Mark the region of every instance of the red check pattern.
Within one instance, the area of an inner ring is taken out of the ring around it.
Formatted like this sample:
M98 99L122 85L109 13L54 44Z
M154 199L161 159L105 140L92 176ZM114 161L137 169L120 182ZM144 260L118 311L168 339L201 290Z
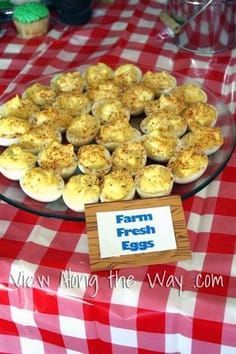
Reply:
M77 353L90 354L104 353L123 354L179 353L234 354L236 346L236 241L235 237L236 223L236 154L234 153L223 172L203 190L183 203L191 243L192 259L176 263L128 269L118 271L116 276L134 276L134 284L129 288L124 288L121 283L109 282L109 272L90 273L86 230L85 223L44 218L19 210L3 202L0 205L0 353L73 354ZM65 26L59 23L56 17L52 17L51 28L46 36L28 40L19 39L12 24L2 25L2 29L6 31L0 41L0 93L7 92L43 75L62 70L68 70L87 64L103 61L115 67L121 60L168 70L198 79L213 92L224 100L235 115L236 99L236 55L235 48L211 57L202 57L179 50L172 40L160 40L159 35L163 28L158 18L165 1L143 0L130 0L125 3L117 0L113 5L104 5L94 2L93 18L85 25L77 27ZM155 277L157 282L152 288L151 283ZM176 280L183 283L180 287Z

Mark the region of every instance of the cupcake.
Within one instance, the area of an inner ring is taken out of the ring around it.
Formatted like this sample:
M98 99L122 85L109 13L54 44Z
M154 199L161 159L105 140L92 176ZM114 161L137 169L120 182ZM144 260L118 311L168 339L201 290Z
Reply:
M29 2L15 7L13 14L13 21L19 34L23 38L31 38L45 34L48 30L49 20L49 11L45 5L39 3Z

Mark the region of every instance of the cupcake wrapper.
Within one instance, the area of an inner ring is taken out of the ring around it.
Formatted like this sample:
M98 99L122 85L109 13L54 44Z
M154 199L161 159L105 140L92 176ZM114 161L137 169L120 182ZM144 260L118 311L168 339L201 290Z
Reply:
M28 24L29 23L21 23L15 20L14 19L14 23L20 37L26 39L28 39L46 34L48 30L49 22L49 17L46 17L46 18L38 20Z

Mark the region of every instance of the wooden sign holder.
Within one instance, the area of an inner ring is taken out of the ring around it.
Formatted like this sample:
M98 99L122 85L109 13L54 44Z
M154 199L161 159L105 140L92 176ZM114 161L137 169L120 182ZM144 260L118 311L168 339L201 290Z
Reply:
M91 271L107 270L134 267L155 264L168 263L191 258L191 253L188 236L181 199L179 196L169 196L167 197L142 199L138 199L129 201L125 201L91 204L87 204L85 210L89 248L89 252ZM100 258L100 254L96 214L97 212L120 211L159 207L163 206L170 206L177 247L176 249L154 252L125 255L114 257Z

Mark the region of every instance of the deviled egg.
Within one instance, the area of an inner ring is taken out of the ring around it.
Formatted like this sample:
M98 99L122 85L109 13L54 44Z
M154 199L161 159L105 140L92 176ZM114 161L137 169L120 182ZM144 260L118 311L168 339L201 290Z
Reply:
M93 103L104 99L119 99L121 95L121 88L112 80L105 80L107 81L97 83L89 86L86 93L87 94L89 98Z
M133 85L126 90L124 92L122 96L122 102L124 106L128 109L131 115L138 115L144 112L144 110L146 103L153 100L154 98L154 91L148 87L143 84L135 84L137 85Z
M164 196L168 195L171 193L173 186L173 177L170 170L166 167L161 165L155 164L156 165L151 164L144 167L140 171L135 178L135 184L136 190L138 194L141 198L146 198Z
M154 131L158 131L175 135L176 137L180 137L186 132L187 128L187 124L185 120L179 115L176 114L172 112L165 112L161 111L155 115L148 116L141 121L140 126L140 128L144 134L149 133Z
M9 145L15 144L19 142L21 136L30 130L31 126L31 125L27 120L12 116L6 116L8 117L1 118L0 121L0 146L11 146Z
M21 99L20 95L15 95L15 96L7 101L2 105L0 107L0 117L14 116L20 118L24 119L28 119L31 115L33 113L39 110L39 107L33 103L30 99Z
M45 124L41 126L33 128L21 136L19 140L19 144L21 145L23 149L31 152L35 154L37 154L49 145L54 141L62 142L62 137L60 132Z
M111 151L113 151L116 147L122 143L129 141L136 141L140 140L141 136L141 134L139 130L131 126L128 121L120 120L101 126L100 130L97 136L96 137L96 141L97 143L105 146L105 147Z
M76 72L69 72L61 73L54 75L54 76L51 81L51 86L57 93L66 92L71 92L75 91L78 92L82 92L85 86L85 80L78 71L74 71Z
M157 131L154 131L150 133L143 136L143 145L147 154L148 157L152 160L159 162L165 162L169 160L180 147L181 143L180 139L173 135L168 133L165 133Z
M100 184L99 179L96 175L92 174L81 174L72 176L66 184L62 196L64 201L68 208L74 211L79 212L83 212L85 208L85 204L94 203L99 202L100 190Z
M84 145L89 143L94 139L98 132L100 127L100 123L98 119L95 117L89 114L83 114L74 118L74 119L67 129L66 132L66 137L69 143L73 144L75 146L79 146Z
M222 145L224 141L224 138L220 128L201 127L203 128L201 128L195 129L195 130L186 134L181 140L181 142L183 147L195 147L202 151L207 155L210 155L216 152Z
M34 83L25 90L22 96L22 98L27 99L25 98L32 100L34 104L38 105L40 107L45 107L52 104L56 98L56 94L54 90L47 86L43 85L39 83Z
M85 79L87 84L90 85L96 84L104 81L109 80L113 78L114 74L113 70L107 64L100 62L98 63L93 65L89 65L85 71L83 75Z
M41 202L51 202L61 198L64 187L64 181L60 175L55 173L53 170L46 170L39 167L34 167L26 172L21 178L19 182L22 190L27 195L31 198Z
M193 130L199 127L212 127L216 124L218 113L215 107L212 105L206 103L200 102L196 102L198 103L193 104L183 112L183 117L186 121L190 130Z
M0 172L6 177L11 180L19 180L24 174L27 171L35 166L37 161L37 157L33 154L22 149L22 147L14 144L7 148L1 153L0 158Z
M112 155L112 166L113 170L125 170L129 172L132 176L135 176L141 168L145 166L147 159L147 155L144 147L141 142L125 142L117 147L114 151Z
M54 141L40 152L38 158L38 162L39 166L43 168L48 170L52 169L63 178L67 178L71 176L76 171L77 165L77 159L76 155L74 151L73 145L69 144L62 144L56 141Z
M117 171L112 171L108 174L103 177L103 181L102 181L100 198L101 202L105 202L123 200L130 200L134 198L135 192L134 180L129 172L122 170L115 170Z
M63 92L57 96L52 106L54 108L66 112L74 117L78 115L83 114L90 112L91 108L91 103L87 95L83 94L84 93L68 92Z
M78 166L81 172L87 174L91 173L97 175L97 176L101 176L108 173L110 170L112 166L111 156L109 150L104 147L105 146L95 144L91 144L89 145L85 145L80 147L78 151Z
M129 63L127 64L123 64L121 65L115 70L114 75L114 79L117 84L123 87L127 87L131 85L139 83L142 77L142 72L140 68L136 65Z
M163 95L163 94L160 96L158 100L151 101L146 103L144 108L146 115L154 115L160 112L172 112L175 114L180 115L187 106L188 105L184 101L179 99L170 93L170 94Z
M46 124L51 127L55 129L57 129L61 132L64 132L67 128L72 122L74 118L74 117L67 112L66 111L58 110L54 108L51 107L46 109L33 113L28 121L34 126L41 126L44 124Z
M170 159L168 163L168 167L171 171L174 177L174 182L181 184L189 183L194 181L202 176L208 166L208 158L206 154L199 150L193 147L182 149L177 151L175 155Z
M201 102L206 103L208 98L207 93L203 90L199 84L193 83L187 83L180 85L175 88L172 90L171 95L175 96L178 100L183 101L188 104L192 104L194 103Z
M172 75L165 71L157 72L148 71L143 74L142 81L145 85L149 86L154 91L156 96L158 97L162 94L166 94L170 92L177 84L176 78Z
M117 120L125 120L129 121L130 117L130 113L129 112L122 104L118 99L104 99L95 102L92 107L92 114L97 117L102 125L107 123L114 122Z

